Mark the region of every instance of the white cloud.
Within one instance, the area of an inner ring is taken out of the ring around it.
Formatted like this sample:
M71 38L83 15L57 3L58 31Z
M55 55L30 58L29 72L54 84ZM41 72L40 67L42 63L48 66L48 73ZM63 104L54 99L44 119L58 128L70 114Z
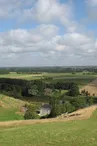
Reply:
M39 25L34 28L35 29L21 29L19 28L14 30L10 30L6 32L1 32L0 35L0 61L6 64L8 62L3 60L8 60L9 64L13 64L13 62L17 63L26 64L28 61L28 64L35 61L37 62L37 57L38 59L40 64L44 64L48 63L53 64L61 64L63 65L66 61L69 63L71 59L71 63L78 61L87 57L89 59L94 58L92 57L97 57L97 40L92 37L93 36L88 35L82 31L82 27L79 23L74 20L73 15L74 15L72 7L72 3L67 2L61 3L60 4L60 0L28 0L30 1L24 0L0 0L0 20L3 19L9 19L13 20L13 19L17 22L22 21L20 22L25 22L29 23L33 21ZM86 0L87 5L90 13L93 9L94 8L96 12L97 12L96 8L97 4L96 5L97 0ZM61 34L60 32L61 25L64 29L64 33Z
M89 5L94 7L97 6L97 0L86 0L86 1L88 4Z
M68 2L70 1L64 3L60 3L60 0L28 0L30 1L24 0L0 0L0 19L13 19L17 22L22 22L22 23L30 21L36 21L38 23L44 24L43 23L47 24L58 23L64 26L67 30L71 32L76 30L78 28L78 24L73 19L73 13L72 4Z
M43 25L36 27L36 29L27 30L25 29L10 30L10 31L4 33L0 33L0 53L7 57L13 57L13 55L15 55L17 56L22 53L39 53L44 55L42 56L58 56L58 52L59 54L59 56L81 56L79 57L88 56L92 56L97 53L97 42L94 38L89 36L85 34L78 33L72 32L74 33L67 33L62 36L60 35L58 35L58 27L57 27L54 25Z
M31 6L29 5L33 5L35 1L36 0L28 0L30 1L24 0L0 0L0 19L2 19L15 18L21 16L22 13L24 9L29 9L27 8Z
M85 1L86 3L88 14L89 19L92 19L92 21L95 20L97 20L97 14L96 16L97 12L97 0L87 0Z

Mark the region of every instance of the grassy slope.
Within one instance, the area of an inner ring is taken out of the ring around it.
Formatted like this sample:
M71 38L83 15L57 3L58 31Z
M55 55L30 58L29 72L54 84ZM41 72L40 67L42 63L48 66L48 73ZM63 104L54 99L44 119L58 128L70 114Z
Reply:
M6 128L0 128L0 144L3 146L55 146L83 146L97 146L97 110L96 110L91 118L87 120L76 121L64 122L54 123L36 124L29 126L14 127Z
M0 121L5 121L14 120L23 119L23 115L21 114L17 114L16 111L17 113L20 109L23 104L24 106L24 102L20 100L12 98L13 97L10 97L0 94Z

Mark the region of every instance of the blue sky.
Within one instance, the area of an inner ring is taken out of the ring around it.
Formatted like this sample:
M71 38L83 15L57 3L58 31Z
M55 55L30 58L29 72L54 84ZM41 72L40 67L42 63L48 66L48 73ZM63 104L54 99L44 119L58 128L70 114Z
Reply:
M97 11L97 0L28 0L30 1L24 0L1 0L0 3L0 66L52 66L57 65L61 66L82 65L97 65L96 61L97 55L97 15L96 17Z

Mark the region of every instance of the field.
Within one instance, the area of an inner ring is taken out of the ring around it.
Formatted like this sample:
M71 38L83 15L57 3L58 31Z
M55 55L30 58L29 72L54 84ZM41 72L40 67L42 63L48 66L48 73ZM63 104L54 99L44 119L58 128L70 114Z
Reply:
M76 120L65 122L61 122L43 123L37 123L33 125L15 126L17 125L8 127L5 128L4 126L0 127L0 145L3 146L55 146L83 146L97 146L97 109L90 118L86 120Z
M48 81L46 82L52 82L61 81L72 82L70 81L77 83L79 86L81 88L91 82L95 79L97 78L97 74L90 73L84 74L82 73L84 72L75 73L77 74L67 73L48 73L32 74L17 74L16 72L12 73L12 71L10 74L0 75L0 78L14 78L18 79L33 80L44 79Z
M20 100L16 99L15 99L11 97L10 97L0 94L0 121L4 121L15 120L19 120L23 119L23 113L21 112L20 111L22 107L22 106L26 103Z
M32 74L27 73L23 74L21 74L23 73L19 74L15 72L11 72L8 74L0 74L0 78L15 78L19 79L17 78L22 79L29 79L27 80L31 79L29 80L33 79L31 80L35 79L39 79L48 77L49 78L54 78L56 81L56 79L69 78L80 78L78 77L83 78L88 78L86 77L90 78L88 77L92 78L95 77L93 78L97 77L97 74L90 73L84 74L83 72L75 73L76 74L70 73L50 73L44 72L37 74L38 73L34 74L36 73Z
M88 92L92 97L93 95L97 96L97 79L95 80L94 80L90 83L83 87L82 86L81 92L83 90L88 91Z
M21 110L25 102L5 95L0 94L0 142L0 146L83 146L97 146L97 106L90 107L76 111L76 112L66 115L67 117L64 115L58 117L53 119L31 120L24 120L23 116L23 112ZM88 89L94 92L94 88L96 92L97 84L97 74L88 74L78 73L74 74L70 73L43 73L36 75L38 74L25 74L9 73L11 74L4 75L0 75L1 78L9 78L24 79L28 80L45 79L45 81L50 82L64 81L69 82L74 82L78 84L80 88L80 90L87 87L88 85ZM35 97L32 100L32 102L39 103L40 101L41 100ZM42 97L41 102L46 102L49 100L43 98ZM62 89L61 94L65 94L68 90L63 90ZM92 85L92 88L89 87Z

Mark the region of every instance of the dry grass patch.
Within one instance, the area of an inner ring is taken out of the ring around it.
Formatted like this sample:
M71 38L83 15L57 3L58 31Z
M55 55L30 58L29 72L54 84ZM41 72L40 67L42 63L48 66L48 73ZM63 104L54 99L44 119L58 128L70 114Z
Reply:
M93 81L82 88L80 90L81 93L83 90L88 91L88 92L91 96L95 95L93 96L97 96L97 79Z

